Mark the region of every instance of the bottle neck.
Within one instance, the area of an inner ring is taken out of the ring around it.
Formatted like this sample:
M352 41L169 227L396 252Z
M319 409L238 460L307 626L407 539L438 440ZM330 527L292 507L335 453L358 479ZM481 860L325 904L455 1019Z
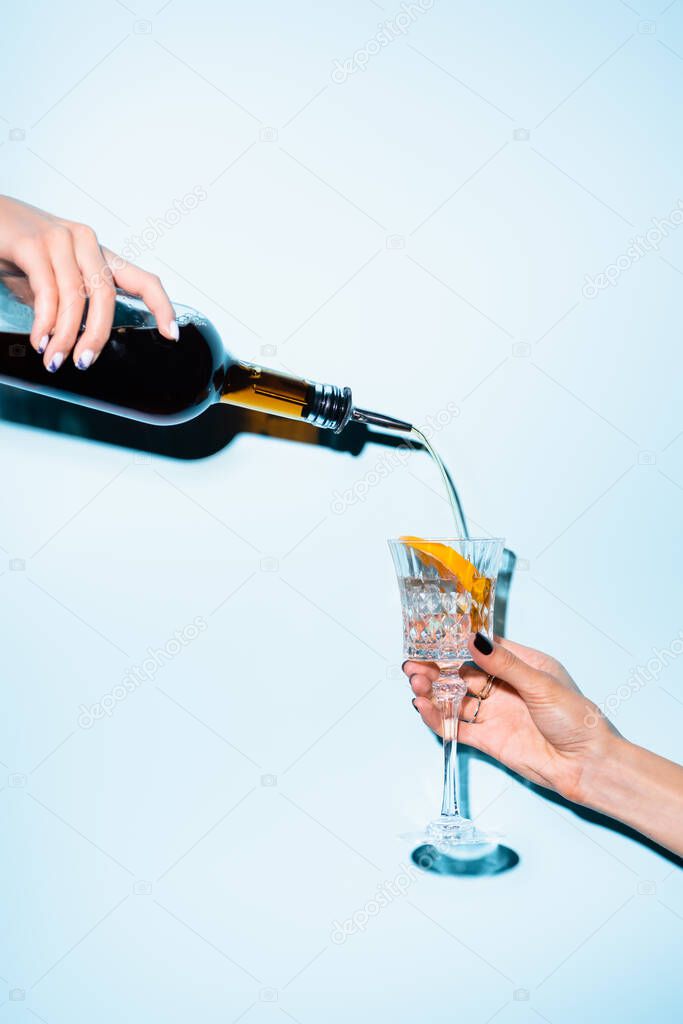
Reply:
M227 404L292 419L302 420L321 429L329 429L339 434L351 420L385 428L409 433L413 429L409 423L355 408L350 388L313 382L288 374L244 362L235 362L228 367L223 386L221 401Z

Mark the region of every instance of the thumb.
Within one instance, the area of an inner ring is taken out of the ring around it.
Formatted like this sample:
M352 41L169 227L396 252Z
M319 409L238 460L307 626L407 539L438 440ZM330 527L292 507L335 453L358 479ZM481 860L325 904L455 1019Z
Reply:
M560 688L560 684L548 673L533 667L518 657L509 649L491 641L483 633L476 633L471 636L468 642L469 649L476 664L487 673L509 683L525 701L552 694L555 688Z

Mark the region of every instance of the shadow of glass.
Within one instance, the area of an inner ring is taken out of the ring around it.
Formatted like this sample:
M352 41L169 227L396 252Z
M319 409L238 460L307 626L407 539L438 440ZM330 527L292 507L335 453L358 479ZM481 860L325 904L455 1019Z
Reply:
M411 859L420 869L432 874L456 876L478 877L496 875L514 868L519 862L520 858L516 852L506 846L498 845L491 851L478 858L461 858L442 854L433 846L426 844L420 846L413 851Z
M491 854L478 860L457 861L457 869L448 869L444 866L427 869L440 874L473 875L496 874L514 867L519 861L519 855L510 848L500 845ZM510 549L505 549L502 563L497 582L494 610L494 632L501 637L505 635L510 590L517 556ZM469 781L470 783L470 759L480 753L472 748L463 745L458 747L459 796L459 804L462 815L467 818L471 818ZM450 861L454 859L434 852L443 861ZM432 848L419 847L413 854L413 860L418 851ZM498 763L489 758L492 764Z

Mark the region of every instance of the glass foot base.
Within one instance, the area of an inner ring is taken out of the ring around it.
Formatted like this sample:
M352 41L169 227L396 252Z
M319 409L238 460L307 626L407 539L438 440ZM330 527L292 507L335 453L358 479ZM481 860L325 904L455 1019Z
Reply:
M485 851L483 847L494 849L498 842L498 836L480 831L471 820L458 816L442 816L429 823L425 831L426 838L438 851L450 855L465 857L471 852L471 856L480 857L484 855Z

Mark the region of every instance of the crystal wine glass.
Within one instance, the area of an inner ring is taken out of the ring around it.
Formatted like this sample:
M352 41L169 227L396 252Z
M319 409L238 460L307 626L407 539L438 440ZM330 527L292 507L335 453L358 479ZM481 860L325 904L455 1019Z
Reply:
M473 822L459 814L458 798L457 737L459 708L468 686L459 673L462 665L471 658L467 645L468 635L476 631L492 638L495 586L505 543L500 539L463 539L429 540L405 537L388 541L398 578L402 608L405 659L435 663L440 674L433 686L433 698L442 715L444 768L441 815L427 826L426 836L441 853L458 848L458 855L466 855L467 847L478 848L497 840L477 829Z

